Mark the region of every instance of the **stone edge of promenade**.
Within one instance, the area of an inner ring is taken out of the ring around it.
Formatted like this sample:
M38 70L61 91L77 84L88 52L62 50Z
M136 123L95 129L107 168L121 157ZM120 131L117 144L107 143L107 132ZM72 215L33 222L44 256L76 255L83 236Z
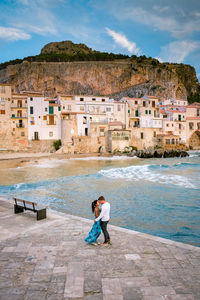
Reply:
M128 234L135 235L142 238L147 239L169 245L175 246L183 249L199 251L200 253L200 247L195 246L188 244L168 239L137 231L109 224L109 227L114 230L119 232ZM47 223L48 221L48 215L53 217L58 216L66 218L70 218L75 220L79 220L85 223L93 224L92 223L94 222L92 220L88 219L82 217L64 213L47 208ZM10 204L10 206L14 205L13 201L0 197L0 205L2 201ZM8 238L8 239L13 237L13 235L9 237ZM15 235L21 235L19 234L21 233L17 234ZM56 219L52 220L55 221L55 220ZM32 228L29 229L32 230ZM37 227L37 222L36 225Z

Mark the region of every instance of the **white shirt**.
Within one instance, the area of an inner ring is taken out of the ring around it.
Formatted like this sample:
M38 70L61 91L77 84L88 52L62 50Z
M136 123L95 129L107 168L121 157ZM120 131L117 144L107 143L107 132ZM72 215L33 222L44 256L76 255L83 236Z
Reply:
M101 220L104 221L109 221L110 217L110 204L107 202L102 205L102 209L100 214L98 218L94 219L97 221Z

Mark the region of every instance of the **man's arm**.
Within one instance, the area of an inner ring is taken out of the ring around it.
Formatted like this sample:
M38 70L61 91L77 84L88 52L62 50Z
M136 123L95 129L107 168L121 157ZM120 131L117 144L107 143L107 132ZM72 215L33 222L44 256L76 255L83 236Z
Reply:
M94 220L96 222L100 220L100 218L101 220L104 214L104 206L102 206L102 209L100 214L99 217Z

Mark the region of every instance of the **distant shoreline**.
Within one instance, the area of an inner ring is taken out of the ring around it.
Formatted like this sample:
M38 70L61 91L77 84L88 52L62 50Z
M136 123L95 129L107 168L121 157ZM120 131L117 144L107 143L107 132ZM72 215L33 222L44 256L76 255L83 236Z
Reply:
M6 167L10 168L22 166L33 161L37 162L38 160L45 159L60 159L60 160L64 159L77 158L98 157L113 157L113 155L111 154L104 154L102 155L98 153L94 153L76 154L68 154L48 153L50 152L42 153L44 152L39 153L35 153L15 152L11 152L7 151L3 152L0 151L0 167Z

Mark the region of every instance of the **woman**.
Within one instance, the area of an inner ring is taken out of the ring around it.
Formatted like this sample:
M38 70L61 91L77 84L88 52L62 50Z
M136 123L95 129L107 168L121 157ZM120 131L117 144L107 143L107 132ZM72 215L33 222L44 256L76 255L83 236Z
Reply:
M100 221L99 221L95 223L94 224L91 230L88 234L85 240L88 244L97 245L97 242L96 244L97 239L101 233L101 230ZM95 219L96 218L99 216L100 212L100 207L99 209L100 202L98 200L94 200L91 205L92 211L95 215Z

